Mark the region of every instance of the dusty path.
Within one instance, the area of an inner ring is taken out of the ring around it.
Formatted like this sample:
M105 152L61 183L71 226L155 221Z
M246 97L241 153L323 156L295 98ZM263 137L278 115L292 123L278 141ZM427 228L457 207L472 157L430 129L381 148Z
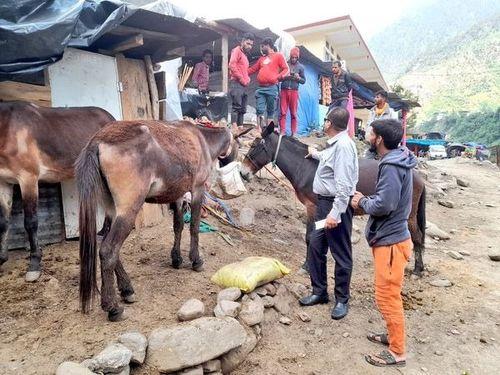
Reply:
M381 349L365 339L366 331L382 329L381 320L373 301L371 254L363 238L354 247L355 261L350 315L339 323L329 318L329 306L306 308L313 321L303 324L293 313L291 326L281 326L270 312L263 327L263 338L236 374L397 374L497 374L500 366L500 263L489 261L487 251L500 251L500 173L471 163L458 164L454 159L430 163L449 173L471 181L471 187L449 189L446 199L454 202L456 208L450 209L438 205L435 199L428 200L428 218L445 230L455 232L449 241L434 243L431 239L425 258L429 270L422 279L407 278L404 290L407 321L409 358L407 367L399 370L381 371L364 363L363 354ZM147 335L153 328L174 323L176 311L185 300L192 297L201 298L209 308L214 308L217 289L208 279L220 266L253 254L275 256L296 271L303 260L304 212L296 199L273 181L255 180L249 186L250 194L229 202L236 210L248 205L256 210L256 224L250 234L244 234L208 219L235 239L236 247L230 247L216 234L203 234L200 241L206 261L206 271L198 275L187 268L177 271L169 266L168 255L172 241L170 217L162 225L133 233L123 247L124 261L140 300L137 304L126 307L127 320L119 323L108 323L97 305L89 316L80 315L77 304L78 274L77 242L69 242L45 248L45 272L38 284L26 284L23 280L26 263L26 253L17 251L12 253L10 261L0 270L0 374L52 374L59 363L65 360L81 361L102 349L107 342L125 330L138 329ZM453 282L452 288L436 288L427 283L435 277L443 277ZM472 254L461 260L454 260L446 254L446 250L467 250ZM309 286L308 279L293 273L286 282L300 282ZM132 374L155 373L146 369L133 369ZM364 220L356 218L358 228L364 228ZM182 248L186 252L188 243L185 235Z

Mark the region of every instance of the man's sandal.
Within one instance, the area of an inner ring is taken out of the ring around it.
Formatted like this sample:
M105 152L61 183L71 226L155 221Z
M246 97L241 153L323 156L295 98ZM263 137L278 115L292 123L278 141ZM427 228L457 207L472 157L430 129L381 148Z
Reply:
M370 333L367 335L367 339L372 342L377 343L385 345L389 345L388 335L384 333Z
M381 367L402 367L406 366L406 360L397 361L392 354L387 350L383 350L380 354L376 355L365 355L365 360L370 364L374 366Z

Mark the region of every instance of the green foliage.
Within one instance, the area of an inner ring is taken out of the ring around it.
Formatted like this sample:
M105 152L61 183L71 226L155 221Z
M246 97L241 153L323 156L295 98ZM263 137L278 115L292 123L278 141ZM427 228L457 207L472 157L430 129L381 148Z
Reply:
M455 112L444 114L436 115L421 124L420 129L424 131L439 131L448 134L453 141L465 142L470 141L481 143L491 146L500 144L500 106L495 110L490 110L486 109L482 111L472 112Z
M413 93L417 96L422 107L416 111L418 115L409 117L409 126L416 125L418 131L442 131L448 133L452 140L480 142L491 145L500 142L498 112L500 106L500 49L497 44L500 39L500 2L487 0L479 2L474 1L462 2L455 0L436 1L432 0L427 5L410 13L385 31L385 41L380 40L372 47L383 55L379 62L386 77L397 78L397 84L393 86L393 90L401 95Z
M396 83L390 87L391 91L397 94L402 98L415 102L419 102L419 97L415 93L399 84ZM413 111L410 111L407 118L407 126L410 130L415 127L417 123L417 112Z
M401 98L406 99L417 102L419 101L419 96L409 89L404 87L400 84L396 83L390 87L391 91L399 95Z
M433 50L437 50L448 47L449 41L476 25L478 25L500 13L500 2L496 0L428 0L418 2L414 8L409 10L396 22L372 37L369 43L370 48L385 77L390 81L397 79L403 74L411 69L415 60Z

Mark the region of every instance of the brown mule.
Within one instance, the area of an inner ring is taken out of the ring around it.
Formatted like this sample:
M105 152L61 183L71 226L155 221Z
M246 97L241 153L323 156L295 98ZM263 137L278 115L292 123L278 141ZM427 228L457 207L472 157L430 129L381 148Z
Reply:
M279 135L274 132L274 124L272 123L262 132L262 138L255 139L242 164L241 175L247 180L258 171L273 160L292 185L299 200L306 208L307 216L306 241L308 245L309 235L314 226L314 216L316 208L316 196L313 192L312 186L318 163L315 159L304 159L308 152L308 146L295 139L284 135L279 143ZM409 230L414 244L415 260L414 274L420 274L424 270L423 255L425 247L425 228L426 224L425 213L426 194L424 180L415 170L413 176L413 186L412 207L408 223ZM356 189L367 196L375 193L378 170L378 161L370 159L359 159L359 179ZM363 211L356 211L354 215L362 215ZM303 268L307 270L307 258ZM278 153L276 151L280 142Z
M173 268L179 268L183 262L180 253L181 233L184 225L182 215L182 197L187 192L191 192L191 240L189 256L193 270L202 271L203 262L198 250L198 240L201 206L205 183L209 179L214 161L219 157L228 155L231 151L232 136L228 128L207 128L194 126L186 122L169 123L157 121L120 121L111 124L97 133L83 150L76 163L76 176L80 202L80 300L83 312L88 313L96 290L96 210L98 201L103 203L106 218L111 222L108 232L104 234L99 253L101 268L101 308L108 313L109 321L120 320L123 310L115 298L114 272L122 299L129 301L133 299L134 290L119 258L119 250L133 228L136 216L144 202L155 203L170 203L174 213L174 242L171 254Z
M109 113L102 109L94 107L68 108L46 108L25 102L17 101L15 102L0 102L0 265L8 260L7 239L12 203L13 185L20 184L24 214L24 225L30 242L30 261L25 281L36 281L41 273L42 250L39 246L37 237L38 223L37 211L38 203L38 182L57 183L72 178L74 174L74 162L85 145L96 132L114 119Z

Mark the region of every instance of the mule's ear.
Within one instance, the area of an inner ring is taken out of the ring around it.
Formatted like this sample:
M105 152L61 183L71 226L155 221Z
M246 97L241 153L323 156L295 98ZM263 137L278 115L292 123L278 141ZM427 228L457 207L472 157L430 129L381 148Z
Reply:
M269 125L263 130L262 134L262 138L264 138L273 133L275 128L274 120L273 122L272 120Z
M243 130L237 129L233 132L233 136L235 140L236 139L246 134L255 128L254 127L253 125L246 125L248 126L243 126Z

